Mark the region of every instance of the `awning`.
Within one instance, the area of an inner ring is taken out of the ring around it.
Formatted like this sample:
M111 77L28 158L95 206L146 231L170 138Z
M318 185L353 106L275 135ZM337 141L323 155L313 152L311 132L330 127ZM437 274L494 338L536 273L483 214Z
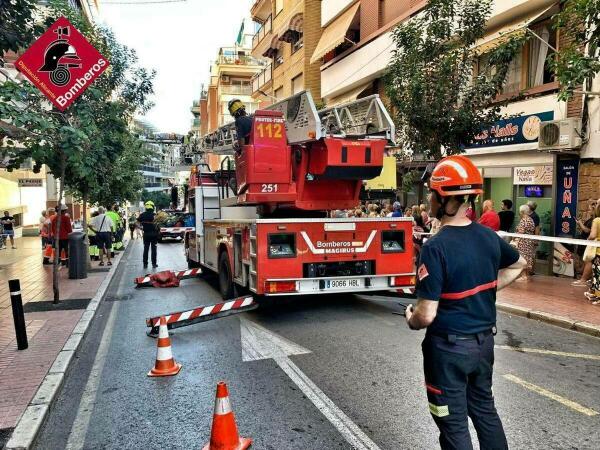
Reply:
M360 3L357 3L350 8L325 28L314 52L310 60L311 64L316 62L326 54L334 49L339 45L344 42L346 34L360 7Z
M333 98L327 102L327 108L332 107L340 105L354 101L358 98L361 93L372 86L372 82L364 84Z
M277 53L278 47L280 45L279 36L275 35L272 40L269 46L265 51L262 56L273 59L276 53Z
M300 37L303 33L303 13L298 13L290 19L290 21L287 27L278 40L289 43L293 43L297 42Z
M520 37L524 35L528 26L548 13L552 9L557 5L552 5L541 12L536 12L521 18L503 27L479 40L475 43L475 48L477 52L481 54L486 53L506 42L513 37Z

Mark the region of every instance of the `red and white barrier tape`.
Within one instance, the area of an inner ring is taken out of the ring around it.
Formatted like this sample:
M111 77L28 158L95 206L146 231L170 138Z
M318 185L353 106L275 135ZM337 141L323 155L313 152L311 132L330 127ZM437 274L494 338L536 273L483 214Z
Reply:
M194 231L196 227L166 227L164 228L160 228L160 232L165 233L179 233L189 231Z

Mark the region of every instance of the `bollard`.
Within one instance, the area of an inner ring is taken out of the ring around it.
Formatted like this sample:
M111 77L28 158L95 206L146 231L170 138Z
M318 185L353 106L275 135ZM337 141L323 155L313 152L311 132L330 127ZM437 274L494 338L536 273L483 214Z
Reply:
M28 344L24 314L20 288L20 282L17 278L13 280L9 280L9 286L14 323L18 349L23 350L28 348Z

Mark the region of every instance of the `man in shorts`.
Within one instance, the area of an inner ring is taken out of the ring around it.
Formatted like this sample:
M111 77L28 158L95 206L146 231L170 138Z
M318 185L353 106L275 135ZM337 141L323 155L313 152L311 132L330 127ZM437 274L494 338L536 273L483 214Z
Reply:
M0 220L2 224L4 229L3 233L5 238L8 237L11 243L12 249L16 249L14 242L14 217L9 215L9 211L4 211L4 216Z
M90 220L88 227L96 233L96 244L99 250L100 254L99 253L100 261L99 266L104 266L103 254L106 254L107 258L107 265L112 266L111 257L112 236L112 232L114 225L110 217L106 216L106 211L104 207L100 206L98 209L98 215Z

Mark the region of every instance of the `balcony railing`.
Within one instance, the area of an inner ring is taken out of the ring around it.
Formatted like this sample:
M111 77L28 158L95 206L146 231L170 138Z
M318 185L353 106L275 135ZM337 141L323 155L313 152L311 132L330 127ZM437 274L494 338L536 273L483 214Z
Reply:
M272 29L272 18L270 15L265 22L258 31L253 37L252 43L252 47L253 49L263 40L265 36L271 33Z
M252 92L256 92L272 79L272 64L269 64L260 72L252 79Z
M250 84L246 85L225 85L221 84L221 94L246 95L252 95L252 87Z
M217 63L223 65L262 65L261 61L251 56L242 55L219 55Z

